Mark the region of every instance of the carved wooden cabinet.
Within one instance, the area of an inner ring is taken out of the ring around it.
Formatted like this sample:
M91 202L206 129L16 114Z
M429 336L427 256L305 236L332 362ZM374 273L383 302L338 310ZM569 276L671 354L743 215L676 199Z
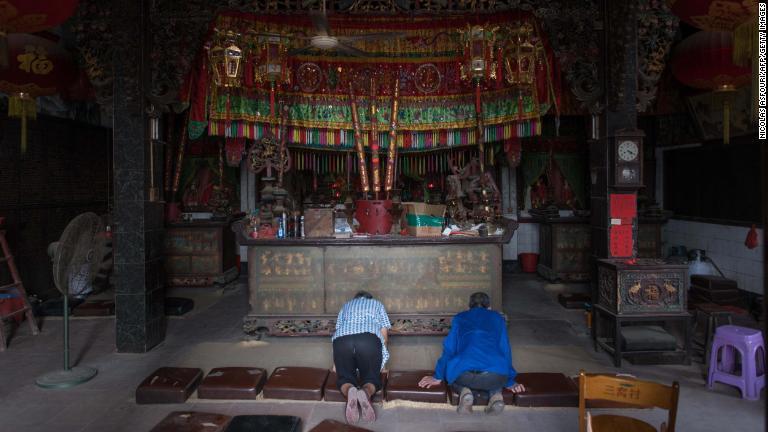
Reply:
M234 235L230 228L230 223L225 221L197 221L185 223L181 222L168 225L166 229L165 246L165 259L166 281L168 286L208 286L225 284L237 278L238 274L236 249Z
M549 280L582 281L588 280L590 276L591 234L589 225L584 218L563 218L537 219L539 226L539 235L540 257L537 270L540 275Z
M598 261L597 302L611 312L617 314L628 313L632 314L643 313L665 313L686 312L687 308L688 274L688 265L669 264L657 259L637 259L634 264L628 264L626 260L614 259L602 259Z

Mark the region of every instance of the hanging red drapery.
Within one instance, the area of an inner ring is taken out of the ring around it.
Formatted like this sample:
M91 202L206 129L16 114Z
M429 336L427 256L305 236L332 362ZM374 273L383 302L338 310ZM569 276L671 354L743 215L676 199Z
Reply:
M729 32L719 32L703 31L694 34L678 44L673 53L671 66L673 74L677 80L690 87L722 93L724 97L723 139L726 144L729 140L729 123L730 111L728 95L738 88L749 83L751 79L751 69L735 65L732 60L733 48L733 35Z
M68 52L59 45L45 38L27 34L12 34L8 36L9 50L9 68L0 71L0 91L9 95L9 117L21 118L21 145L22 153L26 152L26 132L27 120L36 118L36 97L55 94L69 85L76 78L75 68Z

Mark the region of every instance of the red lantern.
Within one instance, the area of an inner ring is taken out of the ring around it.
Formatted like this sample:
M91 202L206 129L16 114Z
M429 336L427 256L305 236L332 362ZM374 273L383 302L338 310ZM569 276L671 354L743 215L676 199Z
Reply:
M26 149L26 120L36 118L36 97L55 94L72 82L76 75L73 63L68 53L56 43L42 37L26 34L12 34L8 36L9 48L9 68L0 71L0 91L9 95L9 117L17 117L22 119L22 154Z
M699 29L710 31L726 31L734 33L734 51L733 55L734 63L741 66L747 66L751 64L757 64L757 22L758 0L666 0L672 12L685 22ZM757 81L753 85L753 100L757 98ZM755 107L753 107L753 115L757 113Z
M683 21L699 29L713 31L732 31L738 26L757 13L758 0L667 0L670 10Z
M12 33L33 33L52 28L62 23L73 14L79 0L0 0L0 67L7 67L7 46L6 35Z
M679 81L688 86L700 89L711 90L731 90L749 83L751 79L751 69L735 65L732 60L733 52L733 35L729 32L717 32L703 31L694 34L678 44L673 53L671 66L673 74Z
M674 77L685 85L695 88L713 91L723 94L724 111L723 126L723 140L726 145L729 141L729 128L730 116L729 95L739 87L748 84L751 80L751 68L738 66L733 63L733 35L729 32L718 32L702 31L692 35L677 45L673 53L671 66Z

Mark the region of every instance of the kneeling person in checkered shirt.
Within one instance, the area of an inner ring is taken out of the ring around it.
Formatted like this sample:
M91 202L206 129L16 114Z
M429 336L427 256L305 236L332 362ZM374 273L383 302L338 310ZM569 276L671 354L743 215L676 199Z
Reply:
M343 306L338 315L336 323L336 330L332 338L334 365L337 375L337 385L341 392L347 399L345 413L348 423L356 423L362 417L363 421L371 422L375 421L375 412L370 401L374 393L382 387L380 373L389 357L387 349L388 330L392 326L383 304L366 291L360 291L348 302ZM357 388L358 374L361 386Z

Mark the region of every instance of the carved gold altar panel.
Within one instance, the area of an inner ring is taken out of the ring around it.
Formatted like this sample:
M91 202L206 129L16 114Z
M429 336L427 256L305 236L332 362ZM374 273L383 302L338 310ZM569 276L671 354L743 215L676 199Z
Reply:
M250 248L248 254L250 286L255 288L250 290L250 303L253 314L282 314L293 315L324 314L323 249L315 247L260 247Z
M384 303L390 315L448 317L466 308L470 293L483 290L491 295L493 308L501 308L501 253L499 245L489 244L470 245L414 246L265 246L249 247L249 279L251 315L262 317L335 317L343 304L361 290L369 291Z
M500 277L500 264L496 246L490 245L467 247L455 245L447 245L440 247L335 247L326 249L325 261L326 313L334 313L359 290L364 289L381 299L390 313L407 314L440 314L453 313L466 309L469 295L480 290L488 292L495 299L501 298L497 281Z

